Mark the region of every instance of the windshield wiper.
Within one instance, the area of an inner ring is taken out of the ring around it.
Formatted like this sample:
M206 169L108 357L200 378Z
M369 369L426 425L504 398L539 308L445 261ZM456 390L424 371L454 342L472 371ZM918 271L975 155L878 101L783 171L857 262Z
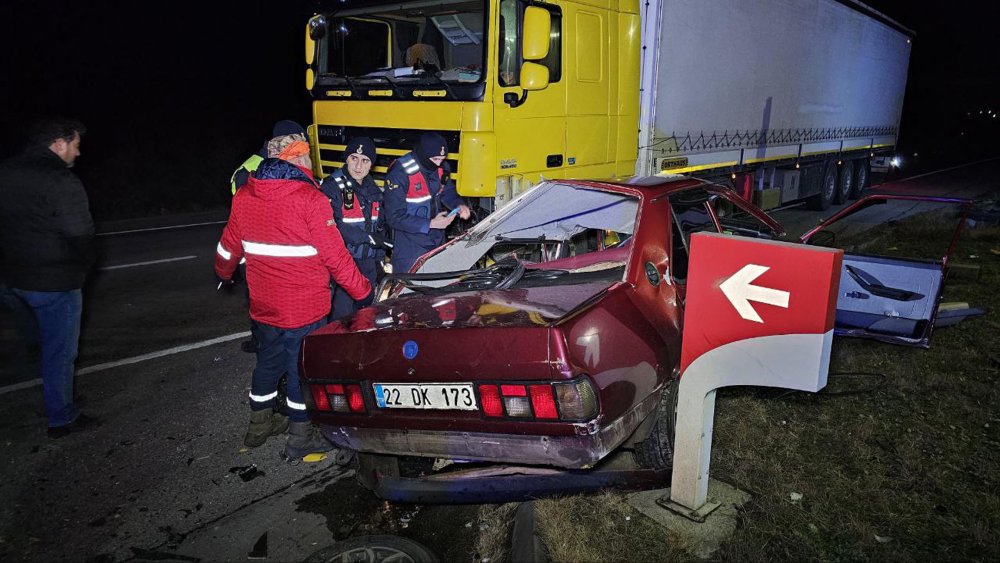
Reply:
M523 238L525 237L517 238L507 237L503 235L495 235L493 239L499 242L521 244L560 244L565 241L545 238L544 235L534 238Z
M431 78L444 87L448 93L453 99L457 99L457 97L449 84L438 76L437 73L426 73L419 78L422 80L425 78Z
M368 76L362 77L359 79L370 80L385 80L389 85L393 92L395 97L402 97L397 87L397 83L393 80L387 76L383 75L381 76Z
M400 283L412 291L424 294L437 294L452 293L458 291L473 291L489 289L505 289L514 285L525 273L525 268L523 263L515 258L509 257L503 259L488 267L482 268L470 268L466 270L445 272L423 273L388 274L382 278L377 287L375 294L379 296L390 283ZM438 287L421 285L415 282L451 279L456 278L458 282Z

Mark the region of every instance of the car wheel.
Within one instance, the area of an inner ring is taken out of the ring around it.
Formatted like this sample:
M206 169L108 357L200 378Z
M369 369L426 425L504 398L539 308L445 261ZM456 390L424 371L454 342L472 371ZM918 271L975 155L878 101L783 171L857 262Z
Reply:
M674 438L676 423L677 398L678 394L679 380L675 379L666 385L661 394L659 407L653 415L656 419L648 436L643 440L635 445L633 453L637 463L644 468L659 470L671 469L672 465L674 449Z
M347 561L365 563L374 563L391 561L402 563L432 563L438 561L437 557L426 547L412 540L403 537L390 535L371 535L351 538L341 541L315 552L308 557L305 561L315 563L340 562Z
M854 174L853 161L843 161L839 168L837 188L834 199L834 203L839 204L845 203L852 197L854 180Z
M855 177L852 187L852 198L859 198L866 192L869 186L870 178L870 163L868 159L860 159L855 161L854 170Z

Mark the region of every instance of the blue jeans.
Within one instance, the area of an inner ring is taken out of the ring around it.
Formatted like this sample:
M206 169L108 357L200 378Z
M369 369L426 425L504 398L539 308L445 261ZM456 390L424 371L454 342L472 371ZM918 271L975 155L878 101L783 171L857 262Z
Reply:
M325 318L305 326L293 329L284 329L252 321L252 331L258 342L257 363L253 371L250 398L251 409L256 411L275 407L278 384L282 375L287 374L287 392L286 400L290 420L296 422L307 422L308 418L299 379L298 362L302 341L306 335L326 324Z
M42 358L41 365L44 401L49 427L63 426L71 423L79 416L79 409L73 402L75 361L77 356L82 310L82 293L80 289L57 292L45 292L24 290L12 288L12 292L23 300L33 311L39 330Z

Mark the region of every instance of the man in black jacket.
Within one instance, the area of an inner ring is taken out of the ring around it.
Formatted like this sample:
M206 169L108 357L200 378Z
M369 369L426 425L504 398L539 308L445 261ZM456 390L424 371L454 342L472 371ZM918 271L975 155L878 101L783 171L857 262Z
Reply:
M35 122L29 130L29 142L26 150L0 164L0 280L33 311L39 328L42 359L42 378L49 437L58 438L96 422L93 418L83 415L74 401L74 375L82 309L82 289L86 275L94 260L94 229L86 193L78 177L69 170L80 153L80 139L86 128L76 120L61 118L48 118Z

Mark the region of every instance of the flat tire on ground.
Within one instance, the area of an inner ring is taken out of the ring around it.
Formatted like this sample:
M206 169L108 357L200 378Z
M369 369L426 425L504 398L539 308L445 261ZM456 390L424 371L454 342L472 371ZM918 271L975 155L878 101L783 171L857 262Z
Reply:
M842 162L839 166L837 188L834 199L834 203L839 204L845 203L852 198L854 181L854 170L853 161L848 160Z
M837 188L837 166L835 160L831 160L826 163L824 175L820 188L820 192L808 200L808 205L810 209L817 210L825 210L829 208L834 199Z
M663 470L672 468L674 449L674 438L676 426L676 416L679 381L675 379L666 385L661 393L660 402L656 411L652 416L656 417L650 432L646 438L636 444L633 451L636 462L641 466L648 469Z
M319 550L310 555L305 561L313 563L346 562L373 563L387 561L403 563L433 563L438 561L437 557L426 547L412 540L400 536L388 535L371 535L349 538Z
M860 198L868 189L870 182L870 161L866 158L854 161L854 173L855 177L852 187L852 199Z

